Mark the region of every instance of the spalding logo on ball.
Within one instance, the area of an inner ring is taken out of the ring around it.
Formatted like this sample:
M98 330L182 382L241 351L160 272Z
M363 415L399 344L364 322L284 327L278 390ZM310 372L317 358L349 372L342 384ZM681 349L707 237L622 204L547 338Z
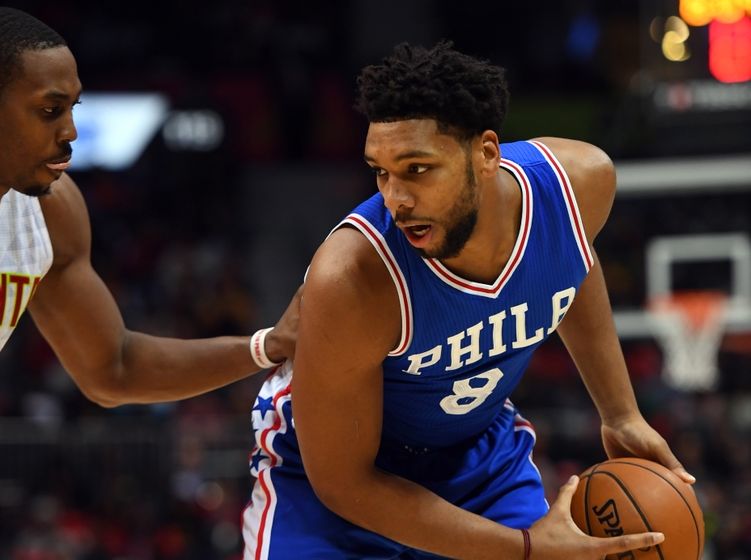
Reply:
M577 490L572 500L571 510L574 521L583 532L596 537L610 537L643 532L661 532L666 536L663 543L648 548L607 556L607 560L701 560L704 543L704 524L703 515L692 488L666 467L647 460L635 458L620 458L606 461L593 466L582 473Z

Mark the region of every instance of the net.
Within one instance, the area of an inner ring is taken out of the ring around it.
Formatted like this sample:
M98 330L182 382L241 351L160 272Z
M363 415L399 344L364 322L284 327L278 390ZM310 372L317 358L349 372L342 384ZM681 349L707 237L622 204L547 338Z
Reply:
M685 390L709 390L715 388L719 375L718 351L724 333L727 304L727 293L712 291L687 291L674 293L652 299L648 307L648 313L654 325L658 341L663 350L663 375L666 383L675 388Z

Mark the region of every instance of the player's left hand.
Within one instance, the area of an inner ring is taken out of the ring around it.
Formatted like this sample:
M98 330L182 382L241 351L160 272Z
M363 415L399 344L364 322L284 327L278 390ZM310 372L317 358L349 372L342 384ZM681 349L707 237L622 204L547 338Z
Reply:
M689 484L695 484L695 477L688 473L680 462L672 452L665 439L651 427L641 415L636 416L610 424L603 423L601 431L604 447L609 458L625 457L629 456L638 457L654 461L663 465L670 469L684 481Z

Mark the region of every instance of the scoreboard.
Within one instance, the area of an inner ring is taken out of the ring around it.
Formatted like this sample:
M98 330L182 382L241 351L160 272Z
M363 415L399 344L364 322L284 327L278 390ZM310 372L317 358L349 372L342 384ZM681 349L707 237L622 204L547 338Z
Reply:
M738 152L751 151L751 0L643 0L641 4L640 42L641 46L641 68L634 85L655 145L667 154Z

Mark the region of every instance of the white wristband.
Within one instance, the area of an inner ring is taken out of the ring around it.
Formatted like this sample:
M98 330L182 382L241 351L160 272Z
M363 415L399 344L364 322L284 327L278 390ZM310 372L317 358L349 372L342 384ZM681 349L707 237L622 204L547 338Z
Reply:
M250 350L253 361L262 369L267 369L272 368L280 364L281 362L277 363L270 360L265 351L265 340L266 336L273 328L265 328L257 331L250 337Z

